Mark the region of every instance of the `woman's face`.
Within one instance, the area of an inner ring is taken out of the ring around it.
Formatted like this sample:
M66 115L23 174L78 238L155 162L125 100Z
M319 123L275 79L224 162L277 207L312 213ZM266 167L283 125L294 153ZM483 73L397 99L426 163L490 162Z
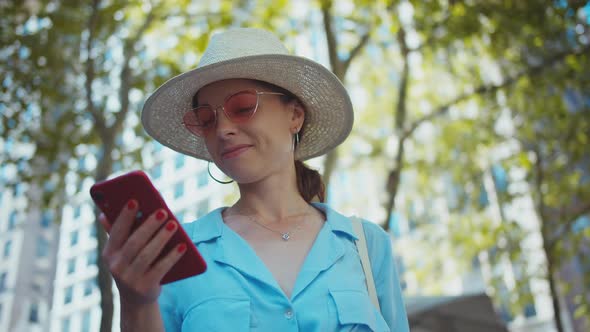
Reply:
M240 123L235 123L229 120L221 108L227 97L241 91L255 89L259 92L274 92L260 85L255 81L243 79L232 79L212 83L202 88L198 93L199 106L207 104L216 109L217 117L215 127L205 132L203 136L208 150L215 164L225 173L239 183L245 184L259 181L273 174L279 174L289 169L288 165L293 163L294 158L292 148L294 134L299 131L303 124L304 116L303 107L296 101L286 103L282 101L278 95L264 94L258 97L258 107L255 114L247 121Z

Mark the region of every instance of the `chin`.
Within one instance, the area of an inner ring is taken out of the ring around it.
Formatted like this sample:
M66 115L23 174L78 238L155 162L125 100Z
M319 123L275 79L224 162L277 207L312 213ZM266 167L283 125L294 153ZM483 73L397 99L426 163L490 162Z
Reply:
M220 168L224 173L230 177L237 183L242 184L246 184L253 183L258 181L262 178L261 174L253 169L253 167L246 167L246 169L243 165L235 166L234 165L227 167Z
M254 183L260 181L263 177L260 173L256 172L249 172L245 170L239 170L241 171L227 173L237 183L242 184L247 184Z

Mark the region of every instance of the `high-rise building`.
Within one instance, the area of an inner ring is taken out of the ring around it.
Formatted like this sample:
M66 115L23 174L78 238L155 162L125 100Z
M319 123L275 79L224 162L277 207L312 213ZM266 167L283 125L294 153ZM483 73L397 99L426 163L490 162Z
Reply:
M24 332L47 331L43 323L47 321L50 314L51 303L53 292L53 277L55 272L57 245L59 238L59 228L54 222L53 214L48 211L43 212L29 208L27 204L28 195L31 191L22 184L16 186L14 190L9 188L3 188L0 192L0 331L7 331ZM0 166L0 183L6 183L6 166Z

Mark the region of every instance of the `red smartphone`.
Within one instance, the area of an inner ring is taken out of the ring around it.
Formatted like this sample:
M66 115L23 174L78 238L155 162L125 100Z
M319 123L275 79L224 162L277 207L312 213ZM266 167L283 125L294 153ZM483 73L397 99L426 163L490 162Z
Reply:
M168 218L177 223L177 230L165 246L157 260L161 258L180 243L184 243L188 246L186 251L180 259L161 280L161 285L200 274L206 271L206 263L191 240L185 232L166 204L160 194L155 188L147 175L142 171L133 171L120 176L94 184L89 191L93 200L110 222L114 222L119 214L130 199L138 200L139 209L130 233L135 231L152 213L159 209L163 209L167 212Z

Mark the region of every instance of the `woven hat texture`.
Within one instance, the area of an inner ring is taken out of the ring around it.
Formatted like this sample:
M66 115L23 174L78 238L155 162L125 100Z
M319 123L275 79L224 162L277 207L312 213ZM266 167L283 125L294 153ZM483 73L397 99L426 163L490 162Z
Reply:
M303 57L292 55L275 35L265 30L249 28L234 28L214 35L196 68L172 78L157 89L145 102L141 116L142 123L147 133L162 144L178 152L208 161L212 160L206 148L203 138L195 136L185 128L182 122L184 114L192 108L192 98L197 91L208 84L225 79L250 79L264 81L286 89L299 98L306 110L306 114L302 136L295 152L295 159L306 160L326 153L344 141L351 131L353 123L353 110L349 95L339 79L330 71L317 62Z

